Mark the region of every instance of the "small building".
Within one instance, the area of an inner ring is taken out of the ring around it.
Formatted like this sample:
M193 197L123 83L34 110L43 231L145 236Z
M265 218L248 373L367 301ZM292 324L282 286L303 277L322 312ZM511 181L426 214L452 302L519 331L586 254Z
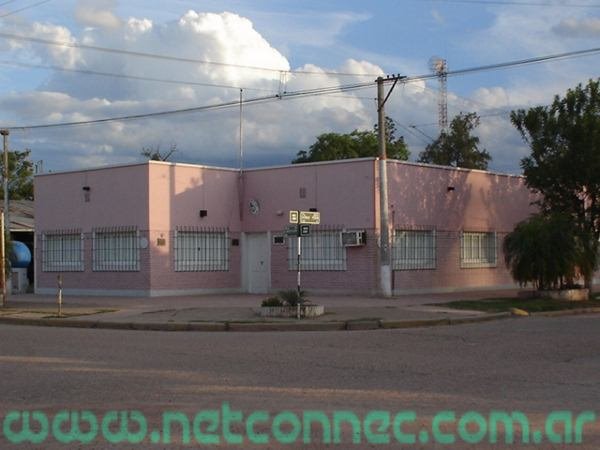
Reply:
M321 224L310 226L309 235L302 237L302 287L311 292L377 294L379 290L379 160L369 158L243 170L153 161L128 165L36 175L35 182L36 249L36 293L56 292L57 275L61 275L65 292L77 294L162 296L169 295L236 292L262 293L297 287L297 237L286 234L290 211L319 211ZM492 288L511 288L515 286L503 263L502 238L535 210L523 177L389 160L387 164L392 266L392 285L394 294Z

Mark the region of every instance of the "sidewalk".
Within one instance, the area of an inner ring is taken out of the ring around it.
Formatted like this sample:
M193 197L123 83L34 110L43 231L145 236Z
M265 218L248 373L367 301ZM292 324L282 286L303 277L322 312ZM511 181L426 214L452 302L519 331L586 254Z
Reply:
M349 330L446 325L495 319L509 317L509 314L487 314L476 311L462 311L429 305L459 299L472 299L515 294L511 291L495 292L486 291L461 293L401 296L390 299L354 296L310 296L311 303L325 305L325 315L313 319L263 318L255 313L265 295L222 295L167 297L153 298L64 296L61 319L57 317L58 310L56 297L29 294L10 296L6 307L0 310L0 323L28 325L174 331L314 331Z

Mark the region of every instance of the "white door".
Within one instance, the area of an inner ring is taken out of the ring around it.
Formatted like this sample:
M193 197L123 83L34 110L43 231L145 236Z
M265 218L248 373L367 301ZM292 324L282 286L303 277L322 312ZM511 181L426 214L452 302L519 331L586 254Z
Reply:
M268 233L248 233L245 240L246 258L246 279L247 291L250 293L262 294L268 292L270 287L270 245Z

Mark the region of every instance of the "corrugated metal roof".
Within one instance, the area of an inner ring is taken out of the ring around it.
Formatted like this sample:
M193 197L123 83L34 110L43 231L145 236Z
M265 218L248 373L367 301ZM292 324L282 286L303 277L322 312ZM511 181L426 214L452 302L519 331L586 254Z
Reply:
M10 200L9 205L10 231L34 231L34 202L29 200Z

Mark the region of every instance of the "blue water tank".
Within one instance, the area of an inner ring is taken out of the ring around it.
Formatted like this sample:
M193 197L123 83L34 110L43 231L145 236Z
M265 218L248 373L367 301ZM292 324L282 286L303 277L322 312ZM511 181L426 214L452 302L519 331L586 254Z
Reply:
M12 268L27 268L31 262L32 258L31 252L27 246L22 242L16 241L12 241L12 251L10 255L10 260Z

